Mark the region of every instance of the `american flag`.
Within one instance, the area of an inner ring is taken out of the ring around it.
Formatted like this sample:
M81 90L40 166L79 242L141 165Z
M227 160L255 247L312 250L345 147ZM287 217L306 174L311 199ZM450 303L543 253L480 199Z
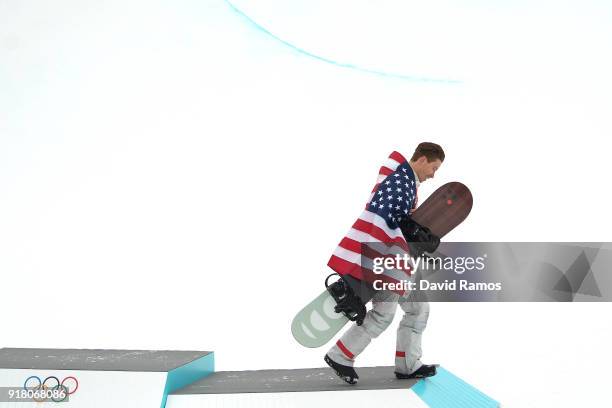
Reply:
M364 266L368 262L363 262L362 257L371 257L371 249L361 244L366 243L381 243L391 246L398 247L409 253L408 245L399 227L399 222L409 216L411 209L416 208L417 200L417 186L416 177L407 160L399 153L394 150L380 169L376 184L367 202L365 209L339 244L328 262L328 266L341 275L350 275L361 280L371 281L380 277Z

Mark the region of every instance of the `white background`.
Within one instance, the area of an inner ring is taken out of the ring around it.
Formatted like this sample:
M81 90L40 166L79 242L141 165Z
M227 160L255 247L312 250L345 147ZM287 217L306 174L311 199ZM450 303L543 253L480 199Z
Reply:
M610 241L609 143L612 81L610 8L604 1L467 2L240 0L233 4L260 24L259 28L223 0L143 1L1 1L0 6L0 306L2 322L0 346L215 350L218 370L320 367L325 349L300 348L290 335L290 320L303 305L322 290L328 256L363 208L381 163L393 149L409 156L419 141L434 141L444 146L448 157L435 179L421 186L421 200L446 181L459 180L470 186L476 202L470 216L448 239L458 241ZM605 406L612 328L611 304L523 304L434 304L424 340L424 361L439 363L509 406ZM359 359L359 365L393 365L396 321ZM286 43L320 57L357 68L341 67L308 55Z

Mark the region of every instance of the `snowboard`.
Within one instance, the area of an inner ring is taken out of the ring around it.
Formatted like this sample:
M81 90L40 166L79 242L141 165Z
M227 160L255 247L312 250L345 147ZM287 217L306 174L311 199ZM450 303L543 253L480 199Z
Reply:
M471 191L461 182L450 182L440 187L412 213L410 218L428 229L439 238L443 237L466 219L471 210L473 202ZM335 312L336 301L327 289L297 313L292 322L291 329L293 336L297 342L306 347L313 348L319 347L325 344L335 336L349 320L344 314ZM349 275L343 277L359 297L366 303L371 299L375 292L371 286Z

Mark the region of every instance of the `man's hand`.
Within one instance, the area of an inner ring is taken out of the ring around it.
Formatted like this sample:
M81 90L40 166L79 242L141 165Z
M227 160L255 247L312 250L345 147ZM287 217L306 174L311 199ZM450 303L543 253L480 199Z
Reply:
M421 255L425 252L432 253L436 250L439 245L440 241L439 237L432 233L430 229L419 224L410 218L403 219L398 223L401 231L407 243L412 244L412 248L416 250L415 252Z

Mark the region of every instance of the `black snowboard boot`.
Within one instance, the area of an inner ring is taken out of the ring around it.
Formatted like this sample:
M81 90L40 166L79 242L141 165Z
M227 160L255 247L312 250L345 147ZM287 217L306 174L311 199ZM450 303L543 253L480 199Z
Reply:
M394 373L398 379L414 379L430 377L436 375L436 365L423 365L414 372L410 374L404 374L397 372Z
M341 379L350 384L356 384L359 378L356 372L353 367L349 366L342 365L334 361L327 355L324 358L325 361L334 371Z

